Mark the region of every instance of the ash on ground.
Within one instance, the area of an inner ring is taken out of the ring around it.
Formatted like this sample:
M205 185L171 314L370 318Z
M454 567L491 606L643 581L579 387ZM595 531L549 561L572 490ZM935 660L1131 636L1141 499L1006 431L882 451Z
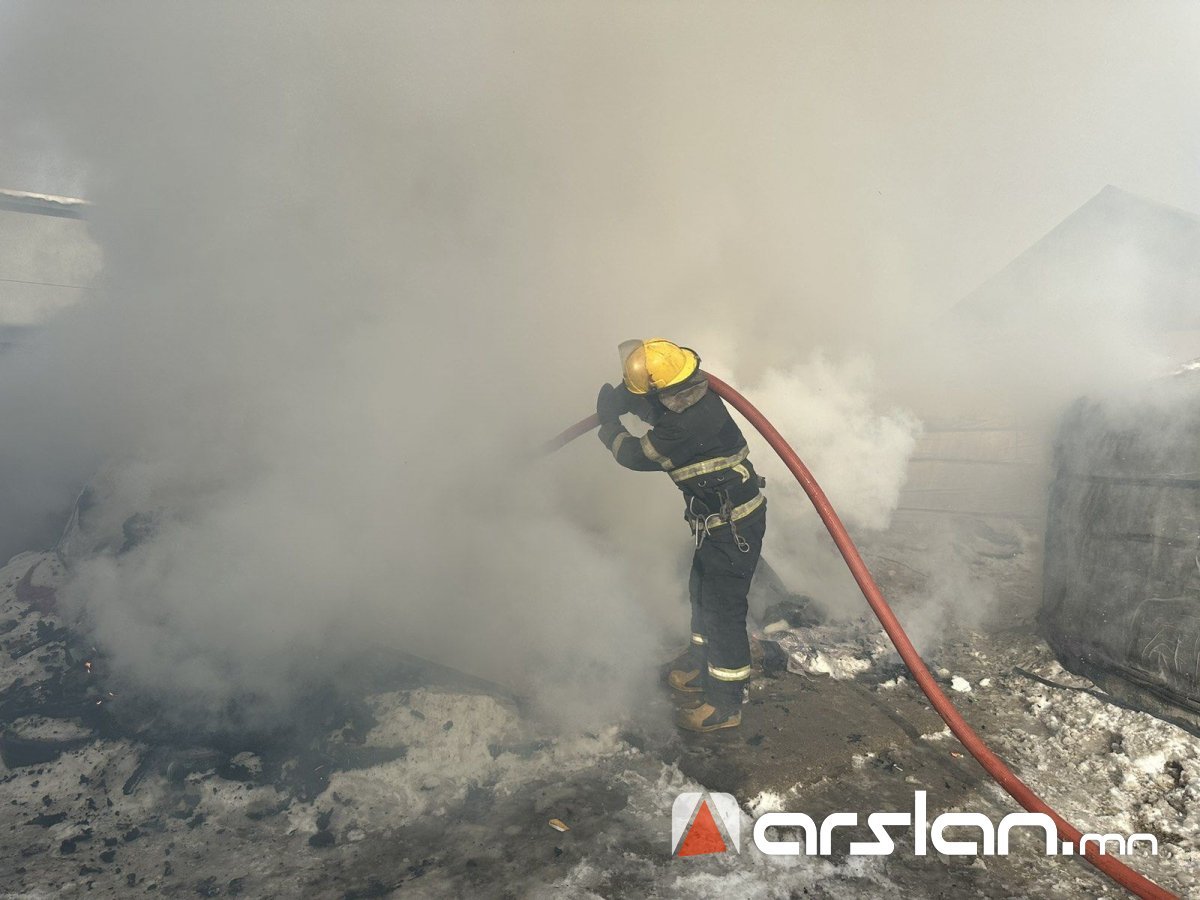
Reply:
M595 733L564 734L540 722L501 690L422 661L396 657L356 697L320 696L287 734L207 736L156 726L146 711L121 711L122 698L107 691L103 659L62 621L53 589L66 575L50 553L18 555L0 573L0 714L4 726L0 890L4 896L487 897L766 897L1120 896L1122 891L1076 859L1041 856L1032 840L1016 840L1008 858L917 857L903 834L891 858L849 856L849 841L869 839L866 829L838 829L830 858L764 857L750 843L751 816L777 809L805 812L818 819L834 811L909 811L915 789L928 791L930 813L965 809L998 818L1017 809L956 742L899 665L874 619L829 623L797 601L759 622L760 661L739 731L685 738L670 727L670 697L652 689L625 720ZM1003 554L970 556L977 577L990 578L1008 611L969 627L948 623L925 659L973 726L1046 801L1086 831L1155 834L1160 854L1133 856L1132 865L1182 895L1200 893L1200 738L1145 714L1112 704L1088 682L1065 673L1033 630L1032 544L1017 537ZM744 813L742 852L672 859L670 812L678 792L724 790L738 797ZM871 563L902 618L920 611L929 578L920 569L920 530L872 547Z

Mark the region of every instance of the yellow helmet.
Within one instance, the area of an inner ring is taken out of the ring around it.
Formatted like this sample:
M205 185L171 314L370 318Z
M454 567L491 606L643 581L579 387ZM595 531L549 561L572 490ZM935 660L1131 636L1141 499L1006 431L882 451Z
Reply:
M673 386L687 380L697 369L700 360L694 351L660 338L643 341L638 340L622 342L619 349L622 360L624 384L631 393L641 395Z

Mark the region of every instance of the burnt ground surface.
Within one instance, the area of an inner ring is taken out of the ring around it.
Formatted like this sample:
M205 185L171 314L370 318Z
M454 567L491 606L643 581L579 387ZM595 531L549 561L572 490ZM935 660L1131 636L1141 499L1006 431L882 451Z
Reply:
M360 698L324 697L290 735L173 735L117 709L89 648L78 645L55 612L53 587L63 575L49 554L24 554L0 572L0 702L5 767L0 776L0 896L487 897L801 897L1120 896L1124 893L1078 860L1044 857L1028 838L1017 839L1008 858L914 857L908 833L897 834L898 853L886 859L846 856L849 840L870 838L865 829L836 831L831 859L766 858L750 847L750 817L743 819L743 853L671 859L669 809L677 792L704 789L734 793L748 815L784 808L820 818L834 811L908 811L918 788L927 791L930 817L949 809L983 812L995 821L1016 809L950 735L894 659L862 651L846 677L790 672L768 646L767 673L755 677L740 730L707 736L682 736L669 725L673 701L666 689L649 690L627 719L599 732L565 735L544 726L495 688L412 659L382 663ZM1027 544L979 560L1012 603L978 631L947 620L942 643L928 661L968 720L1034 789L1084 830L1153 833L1160 841L1159 857L1136 856L1132 864L1183 895L1199 893L1200 740L1156 719L1106 703L1058 665L1029 625L1034 605ZM922 573L895 544L876 548L875 570L899 605L922 590ZM820 642L820 629L796 629L797 639ZM872 623L851 623L872 646ZM552 817L570 826L564 833L548 826Z
M714 790L724 790L751 802L768 794L784 799L781 808L805 812L817 821L834 812L859 812L861 827L834 831L833 858L844 859L850 842L873 839L864 821L867 811L912 811L915 790L926 790L930 818L944 811L965 809L986 814L995 821L1017 808L1011 800L997 795L990 778L953 737L945 733L944 724L911 681L885 689L864 680L836 681L791 674L756 684L744 718L745 732L722 745L687 738L679 749L678 765L685 773ZM952 897L1045 896L1049 892L1077 890L1080 897L1108 894L1109 884L1082 864L1038 857L1033 842L1013 843L1021 852L985 859L913 855L910 834L897 834L898 852L883 865L887 877L907 896ZM968 701L968 718L983 737L1004 724L1001 718L984 714ZM982 678L968 666L957 669Z

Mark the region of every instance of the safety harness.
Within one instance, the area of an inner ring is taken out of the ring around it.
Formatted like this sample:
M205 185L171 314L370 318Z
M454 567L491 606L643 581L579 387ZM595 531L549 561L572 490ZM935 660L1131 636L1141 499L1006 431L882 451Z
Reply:
M721 502L719 509L714 511L694 494L689 494L684 515L692 534L696 549L700 548L713 531L724 527L728 527L740 552L749 552L751 546L738 532L736 523L758 510L765 502L765 496L758 492L750 499L735 506L731 502L728 490L717 489L715 493ZM732 455L704 460L684 466L666 469L676 484L727 470L732 470L740 474L743 483L751 477L749 469L743 464L749 453L748 447L744 446ZM758 487L765 487L765 478L757 477ZM698 486L706 486L702 480Z
M720 492L723 506L716 512L709 512L707 505L694 496L689 497L685 517L688 523L697 549L701 547L704 541L716 529L728 526L740 552L749 552L751 546L738 532L735 523L748 516L762 506L766 498L760 493L750 500L737 506L731 506L727 492Z

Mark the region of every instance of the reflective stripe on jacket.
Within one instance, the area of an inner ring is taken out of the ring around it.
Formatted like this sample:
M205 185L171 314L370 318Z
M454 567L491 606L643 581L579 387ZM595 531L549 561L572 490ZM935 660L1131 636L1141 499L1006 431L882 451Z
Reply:
M744 437L719 396L710 390L704 372L698 371L682 384L647 398L639 398L640 407L635 405L632 411L653 426L641 439L632 436L620 422L601 425L599 436L621 466L640 471L664 471L671 475L693 511L716 515L725 506L748 515L762 509L762 503L753 503L759 492L759 479L749 459Z

